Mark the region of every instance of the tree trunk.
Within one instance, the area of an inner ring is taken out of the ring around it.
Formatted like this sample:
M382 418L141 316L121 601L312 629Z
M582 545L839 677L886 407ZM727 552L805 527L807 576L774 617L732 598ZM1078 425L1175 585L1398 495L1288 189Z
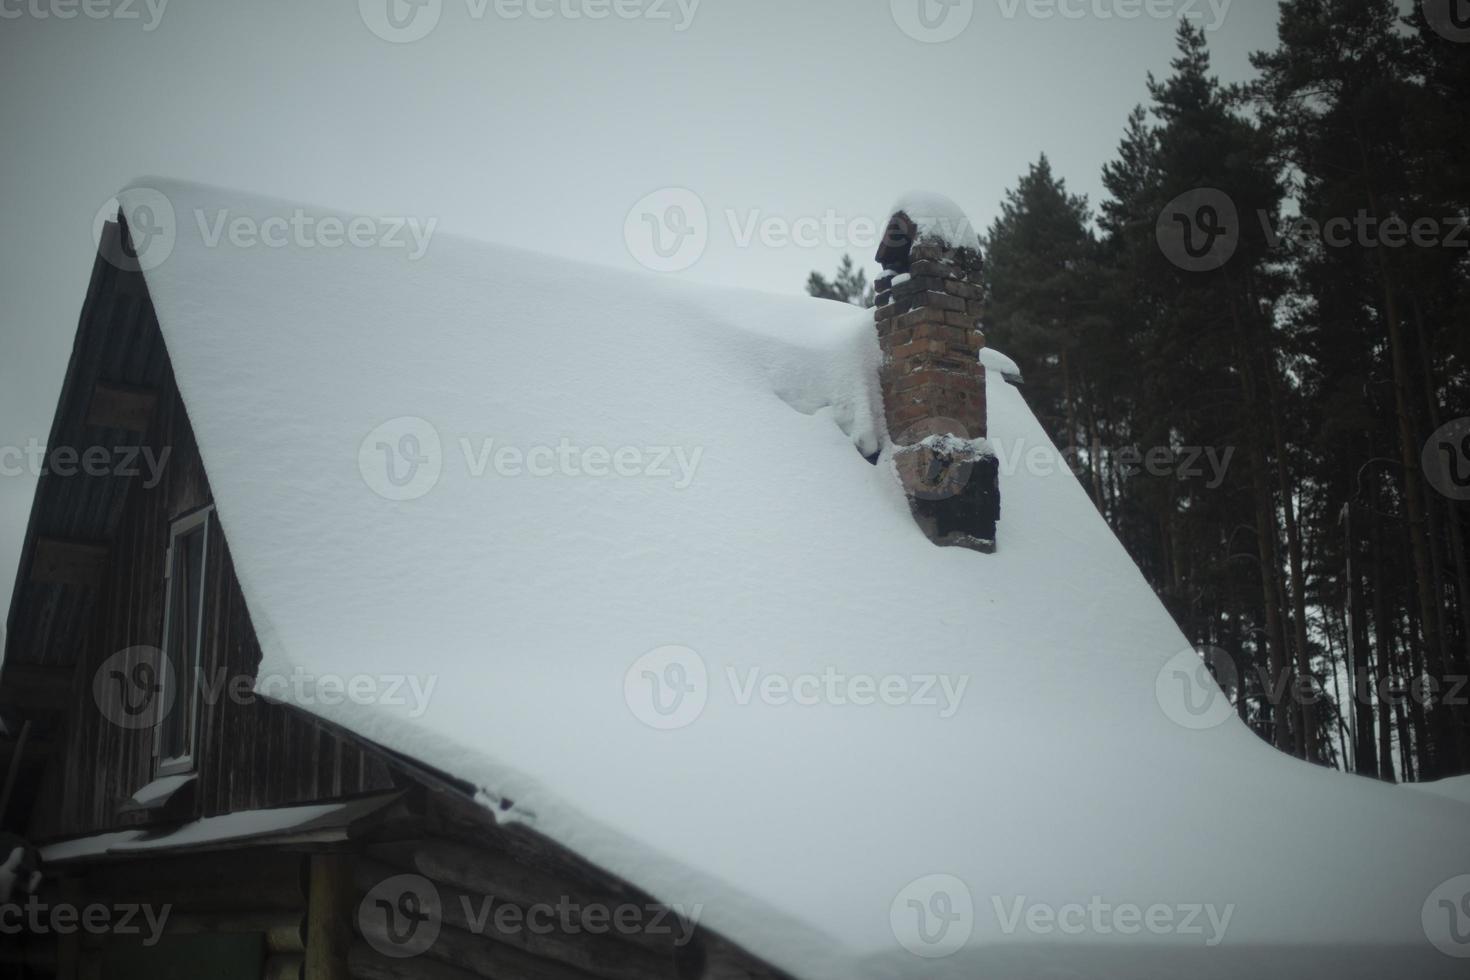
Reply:
M1267 635L1269 675L1266 679L1266 701L1271 706L1272 742L1283 751L1290 752L1294 746L1289 721L1288 693L1292 686L1285 650L1285 640L1279 603L1277 540L1274 507L1267 477L1267 464L1256 426L1248 423L1245 428L1252 473L1252 485L1255 507L1257 545ZM1248 421L1252 421L1259 406L1247 357L1241 356L1242 380Z
M1372 249L1378 263L1392 366L1395 407L1401 463L1404 471L1405 500L1419 611L1420 627L1429 672L1442 684L1447 673L1441 636L1436 624L1438 613L1434 589L1419 456L1420 443L1416 436L1409 391L1411 383L1397 296L1396 282L1390 266L1386 248ZM1440 709L1429 712L1431 742L1423 774L1433 778L1458 773L1459 765L1449 714ZM1358 132L1358 141L1370 214L1376 221L1382 212L1372 182L1366 143Z
M1329 665L1332 682L1334 702L1339 709L1336 713L1336 725L1338 740L1338 753L1342 764L1337 767L1345 771L1356 771L1356 765L1350 765L1350 761L1354 759L1354 750L1350 749L1347 726L1343 719L1342 701L1342 691L1337 668L1338 658L1331 627L1331 614L1324 614L1323 633L1327 649L1327 661ZM1342 660L1350 678L1352 677L1352 659L1345 648ZM1337 610L1344 638L1347 636L1346 624L1341 621L1342 607ZM1330 732L1323 740L1324 747L1331 745Z
M1403 698L1394 698L1391 706L1386 699L1380 709L1386 718L1391 710L1395 718L1400 741L1401 782L1413 782L1416 778L1418 745L1411 711L1406 711ZM1387 646L1394 655L1389 671L1399 671L1401 676L1407 676L1408 670L1402 665L1408 658L1401 647L1394 653L1396 634L1390 634ZM1392 760L1390 741L1388 735L1383 735L1381 748L1384 758Z
M1362 576L1355 558L1356 544L1354 538L1353 505L1351 500L1345 509L1345 548L1347 563L1346 581L1348 614L1347 635L1350 650L1354 725L1354 757L1357 773L1377 777L1381 773L1375 753L1371 688L1372 684L1367 637L1367 626L1362 597ZM1376 566L1372 571L1377 574Z
M1097 419L1091 399L1088 399L1086 406L1091 486L1094 503L1100 513L1106 514L1104 499L1101 469L1102 451Z
M1075 465L1077 457L1077 428L1076 413L1069 355L1067 348L1064 344L1061 351L1061 366L1063 375L1064 395L1066 406L1067 443L1070 462Z
M1465 643L1470 643L1470 564L1467 559L1459 511L1454 502L1446 501L1444 505L1452 562L1455 574L1455 593L1460 632L1458 643L1452 643L1448 634L1447 613L1443 614L1440 620L1447 673L1463 676L1470 664L1466 657ZM1437 388L1421 305L1411 295L1419 351L1426 411L1430 429L1437 431L1441 426L1442 419L1436 395ZM1438 596L1444 596L1442 560L1440 546L1446 538L1439 521L1439 504L1434 491L1425 483L1426 504L1433 544L1434 572ZM1445 706L1452 728L1457 734L1457 757L1463 767L1467 758L1463 707Z
M1370 506L1371 545L1374 582L1373 601L1374 634L1376 639L1378 672L1376 690L1379 706L1379 770L1381 777L1387 781L1393 781L1390 716L1393 685L1392 625L1389 617L1384 585L1388 578L1383 571L1383 538L1380 519L1375 508Z
M1396 632L1399 656L1399 676L1403 678L1407 694L1400 697L1406 702L1414 744L1413 767L1417 780L1432 779L1430 735L1426 706L1422 698L1415 695L1425 676L1424 662L1421 647L1415 641L1421 635L1412 603L1404 611L1402 630Z
M1288 546L1290 585L1296 653L1296 670L1303 695L1313 676L1309 644L1301 542L1296 516L1291 482L1288 475L1286 449L1281 426L1281 411L1276 382L1276 368L1271 358L1263 356L1265 383L1269 397L1277 473ZM1297 755L1309 761L1315 761L1317 756L1315 741L1313 706L1305 695L1294 698L1297 723L1295 743Z

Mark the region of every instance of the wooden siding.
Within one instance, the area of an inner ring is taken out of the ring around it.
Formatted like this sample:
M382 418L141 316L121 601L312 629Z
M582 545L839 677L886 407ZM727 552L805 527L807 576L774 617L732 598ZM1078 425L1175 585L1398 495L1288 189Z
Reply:
M39 522L47 533L79 531L108 549L96 585L29 583L18 590L11 622L21 625L26 648L12 644L6 664L49 664L71 670L70 698L60 722L47 720L61 749L36 786L26 833L36 840L56 839L145 823L157 814L120 812L121 805L153 778L152 729L129 731L106 720L93 697L93 677L109 656L130 646L161 646L165 595L164 566L172 521L213 501L208 479L141 278L105 267L93 275L95 293L89 298L54 430L62 445L145 446L156 455L169 452L159 483L149 487L147 467L134 476L47 478L39 488L28 545L33 546ZM300 711L254 698L246 702L230 697L228 684L201 704L192 805L168 812L169 820L331 799L391 788L389 772L376 752L320 726ZM202 671L212 693L221 679L253 678L260 661L259 648L219 520L211 520L208 545ZM85 426L95 383L116 374L119 383L149 382L153 412L146 434ZM98 512L86 518L68 509Z
M92 543L105 542L116 528L134 479L120 474L101 476L65 476L48 473L39 478L9 613L5 664L7 672L16 664L71 667L96 596L95 588L54 581L35 575L37 538ZM93 391L100 381L151 390L160 384L168 368L154 313L140 274L121 271L99 258L95 265L53 424L47 442L47 447L139 446L138 433L89 423L89 409ZM117 236L116 226L109 226L109 236Z
M345 825L342 839L326 844L264 843L236 850L118 855L77 861L52 870L43 889L44 900L169 907L156 964L167 964L189 936L253 937L247 969L266 980L287 976L316 980L667 980L788 980L781 973L699 923L704 907L669 907L522 825L500 826L491 811L429 776L428 781ZM135 937L77 934L28 936L28 951L45 965L39 976L76 980L106 975L136 950ZM417 928L382 909L383 900L401 910L405 886L421 897L437 924L417 940ZM208 967L208 944L201 946L200 969Z
M359 937L348 954L351 980L498 980L507 976L542 980L786 980L782 973L697 922L703 908L672 909L523 825L498 826L490 811L457 793L440 789L426 793L420 821L364 841L352 854L354 908L380 884L401 875L416 875L438 899L440 927L432 943L419 955L401 960L383 955L385 939L377 916L359 915L354 923ZM536 905L587 911L598 919L573 911L546 929L531 929L511 918L504 927L494 924L504 905L524 911ZM615 909L632 913L632 928L613 928ZM682 924L675 912L691 917Z

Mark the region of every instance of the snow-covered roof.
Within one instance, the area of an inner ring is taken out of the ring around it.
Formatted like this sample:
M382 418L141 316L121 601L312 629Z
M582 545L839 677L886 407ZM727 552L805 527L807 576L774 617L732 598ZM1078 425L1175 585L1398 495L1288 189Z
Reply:
M483 788L487 802L671 904L701 906L700 921L798 977L1155 976L1450 976L1459 965L1431 945L1432 891L1470 866L1463 805L1308 766L1275 752L1227 713L1205 727L1189 699L1187 643L1070 473L1016 389L992 372L988 412L1004 504L997 555L934 547L916 526L890 464L863 460L881 439L876 340L868 314L828 302L688 285L437 235L416 261L406 249L205 238L219 214L259 225L298 206L179 183L152 181L121 195L124 208L161 192L176 214L177 242L145 274L264 656L260 680L272 695ZM343 697L341 683L357 678L374 697Z
M1415 783L1405 784L1407 788L1434 794L1446 798L1465 803L1470 803L1470 776L1461 776L1425 783Z

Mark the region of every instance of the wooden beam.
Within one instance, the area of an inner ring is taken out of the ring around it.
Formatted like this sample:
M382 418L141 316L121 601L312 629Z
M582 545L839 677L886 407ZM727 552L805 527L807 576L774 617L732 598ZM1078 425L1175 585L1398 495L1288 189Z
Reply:
M139 860L99 866L87 876L87 893L106 903L172 905L175 914L197 912L232 912L248 901L250 911L279 910L303 913L306 905L304 861L302 855L275 851L240 851L207 856L159 858L141 852Z
M214 913L182 913L171 915L165 926L165 933L172 935L259 933L265 937L267 952L301 954L305 948L305 917L298 913L274 911L242 912L227 911Z
M82 952L80 930L74 930L63 934L58 934L57 964L55 971L55 980L78 980L80 963ZM80 908L85 904L85 898L80 889L80 882L74 879L64 879L59 890L58 906L64 904L71 907Z
M263 972L264 980L302 980L303 974L303 957L298 954L281 954L269 956L266 960Z
M143 433L147 432L157 401L157 394L153 389L98 381L94 388L86 420L88 425Z
M384 956L373 949L365 942L359 941L352 944L349 959L352 980L480 980L480 975L422 956L410 958L395 959Z
M73 541L47 537L36 537L31 566L31 581L39 583L91 587L98 585L106 568L109 552L107 545L94 542Z
M69 706L74 670L73 666L52 666L14 664L6 666L0 676L0 702L32 710L47 711L65 710Z
M348 953L353 939L351 925L354 910L353 905L352 856L347 854L315 854L310 857L307 921L307 939L304 964L305 980L349 980Z
M22 767L44 763L54 755L56 750L56 742L32 736L25 745L22 757ZM0 742L0 772L7 771L14 756L19 741L13 738Z

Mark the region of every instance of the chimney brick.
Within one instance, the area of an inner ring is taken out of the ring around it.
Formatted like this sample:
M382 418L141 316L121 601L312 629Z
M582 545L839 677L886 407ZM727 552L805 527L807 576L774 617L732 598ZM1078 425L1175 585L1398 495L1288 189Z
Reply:
M875 281L876 303L875 322L882 354L880 381L889 437L894 447L894 461L918 524L935 543L993 552L999 513L998 464L987 443L986 382L979 355L986 342L980 325L983 314L982 260L977 247L921 238L922 217L898 210L891 219L877 257L886 272Z

